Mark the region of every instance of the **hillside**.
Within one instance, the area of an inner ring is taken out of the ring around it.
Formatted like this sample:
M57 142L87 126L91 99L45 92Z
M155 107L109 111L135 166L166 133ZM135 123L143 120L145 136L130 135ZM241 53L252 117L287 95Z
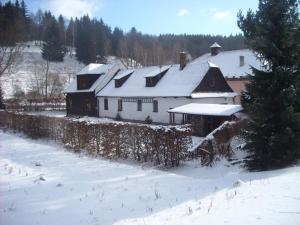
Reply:
M20 88L23 91L27 93L36 82L37 78L41 80L45 79L46 69L46 61L42 58L41 53L41 46L36 45L35 42L29 42L25 43L26 47L22 50L22 54L15 64L15 66L6 72L2 78L4 97L9 98L13 97L14 92ZM76 73L84 67L84 64L78 62L75 56L66 55L63 62L51 62L49 68L49 77L55 74L59 75L62 80L63 84L66 85L71 81Z

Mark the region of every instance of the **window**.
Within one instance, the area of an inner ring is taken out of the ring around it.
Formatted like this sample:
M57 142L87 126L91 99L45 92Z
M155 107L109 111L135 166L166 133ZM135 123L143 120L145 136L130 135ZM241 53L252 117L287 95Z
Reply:
M108 99L106 97L104 100L104 110L108 110Z
M147 77L146 80L146 87L151 87L155 86L155 81L153 77Z
M118 111L122 111L122 99L118 99Z
M157 100L153 100L153 112L158 112L158 101Z
M88 85L87 82L88 81L84 78L80 78L79 81L79 88L77 89L86 89Z
M209 81L209 86L211 87L215 87L215 79L213 76Z
M142 100L138 99L140 100L137 100L137 111L142 111Z

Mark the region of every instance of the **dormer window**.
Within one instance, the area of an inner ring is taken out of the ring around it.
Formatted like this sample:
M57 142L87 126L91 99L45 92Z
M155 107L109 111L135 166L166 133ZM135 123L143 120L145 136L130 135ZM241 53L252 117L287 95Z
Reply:
M155 86L157 82L155 77L149 77L147 78L146 79L146 87L151 87Z
M77 75L77 89L79 90L83 90L91 88L91 87L98 79L101 75L103 75L103 73L101 74L89 74L81 75Z
M79 88L77 89L87 89L88 84L87 86L87 80L83 78L82 78L80 79L79 80Z
M153 71L149 74L146 77L145 75L146 81L146 87L152 87L156 86L156 85L162 77L166 74L170 67L171 66L165 66L163 67L162 67Z
M119 75L118 73L114 79L115 81L115 88L118 88L122 86L131 75L134 71L132 70L128 70L130 71L120 72Z

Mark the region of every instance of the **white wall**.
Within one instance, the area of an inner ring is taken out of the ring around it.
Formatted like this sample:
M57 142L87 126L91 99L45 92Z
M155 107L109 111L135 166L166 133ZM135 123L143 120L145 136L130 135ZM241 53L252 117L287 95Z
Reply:
M104 97L99 97L99 117L103 117L114 118L116 117L117 113L119 113L123 119L132 120L136 120L145 121L146 117L149 116L152 118L153 122L164 123L169 123L169 113L167 112L170 108L174 108L180 106L191 103L204 103L227 104L232 104L234 103L232 98L217 98L195 99L180 97L176 98L172 97L168 97L164 98L161 97L152 99L158 101L158 112L153 112L153 103L142 103L142 111L137 111L137 102L125 102L123 99L123 107L122 111L118 112L118 97L108 97L108 110L104 110ZM182 114L176 114L175 119L176 123L180 124L182 120Z

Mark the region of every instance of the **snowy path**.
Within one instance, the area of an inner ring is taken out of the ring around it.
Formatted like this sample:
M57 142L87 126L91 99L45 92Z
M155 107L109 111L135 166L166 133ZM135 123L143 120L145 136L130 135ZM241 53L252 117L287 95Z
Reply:
M41 141L35 141L15 135L0 132L0 225L77 225L81 224L86 225L139 224L143 225L158 224L232 224L240 225L259 224L283 224L296 225L300 224L300 167L294 167L282 170L260 173L247 173L236 167L227 167L225 162L221 162L214 168L197 168L195 162L180 168L164 171L148 168L124 162L113 162L108 160L96 159L69 152L57 145Z

